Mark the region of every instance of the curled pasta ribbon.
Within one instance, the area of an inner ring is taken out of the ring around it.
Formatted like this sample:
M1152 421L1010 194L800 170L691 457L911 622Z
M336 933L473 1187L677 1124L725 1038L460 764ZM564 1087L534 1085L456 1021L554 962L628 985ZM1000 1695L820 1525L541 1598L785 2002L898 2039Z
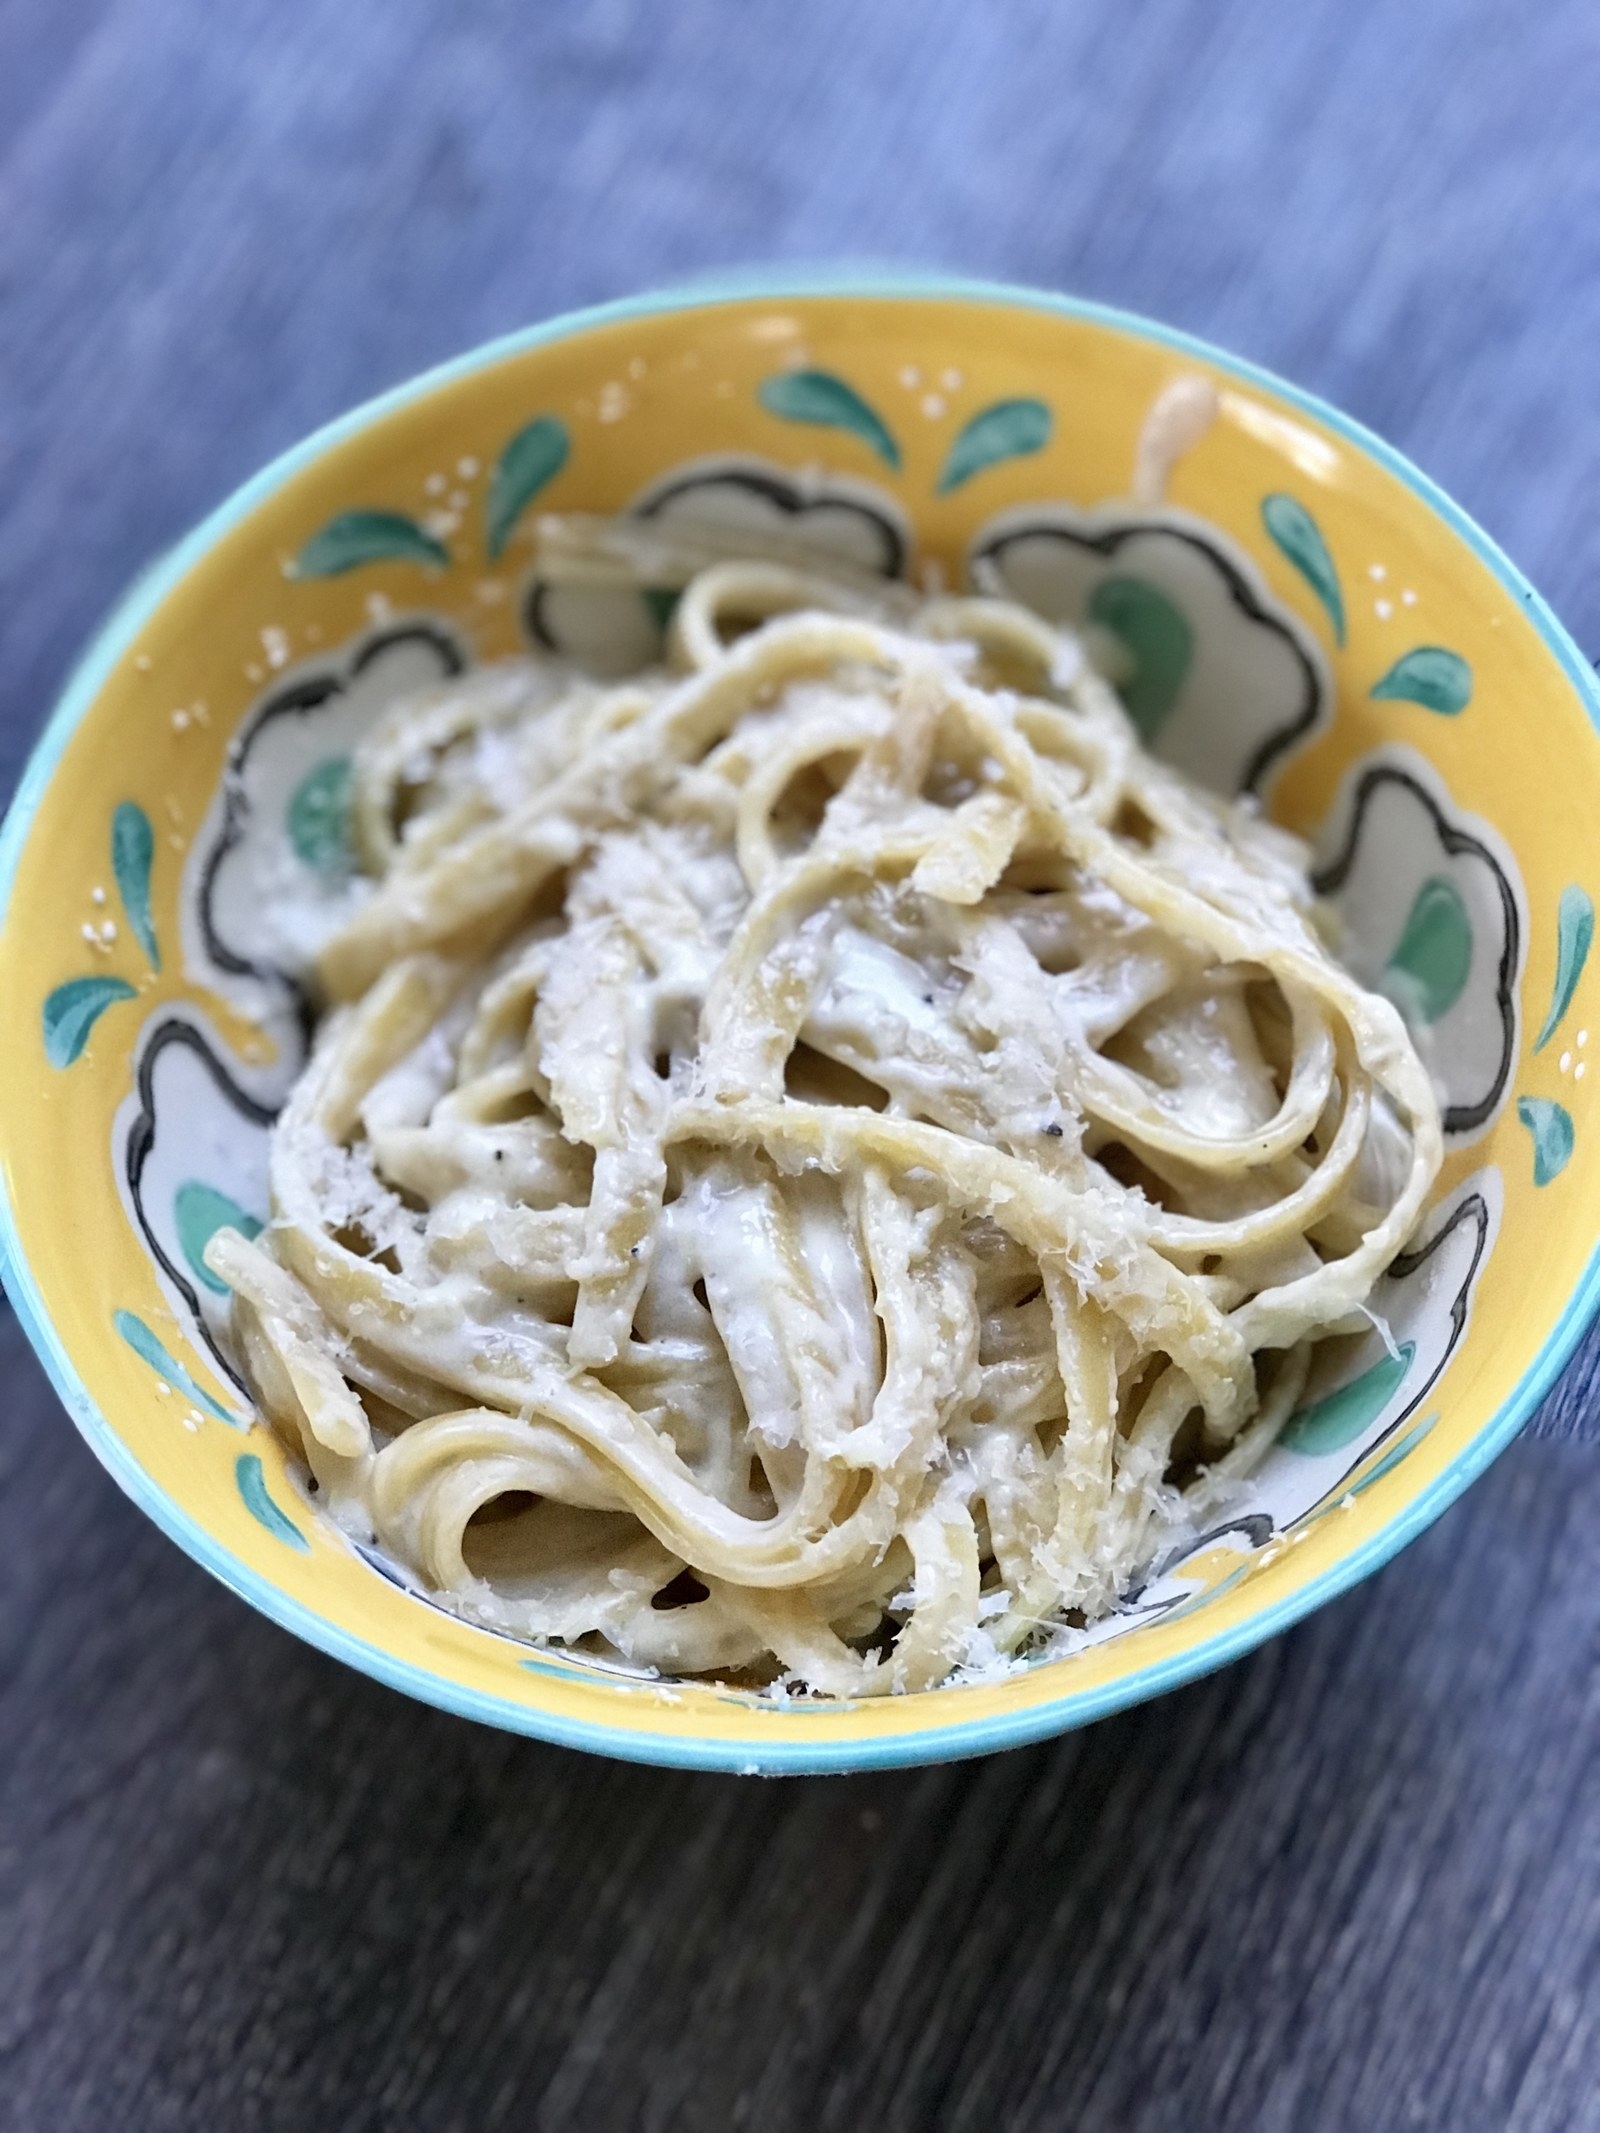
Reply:
M480 1620L638 1665L850 1697L910 1691L1008 1663L1034 1640L1112 1609L1176 1521L1218 1501L1265 1454L1304 1390L1318 1340L1343 1334L1415 1227L1441 1159L1436 1099L1399 1015L1330 958L1296 841L1153 762L1073 637L992 596L925 601L800 569L587 525L549 534L560 570L680 589L665 667L612 687L546 661L486 669L395 708L358 752L354 805L367 888L319 959L328 1012L271 1142L272 1221L256 1242L219 1231L207 1259L234 1292L233 1335L262 1405L311 1465L331 1510Z

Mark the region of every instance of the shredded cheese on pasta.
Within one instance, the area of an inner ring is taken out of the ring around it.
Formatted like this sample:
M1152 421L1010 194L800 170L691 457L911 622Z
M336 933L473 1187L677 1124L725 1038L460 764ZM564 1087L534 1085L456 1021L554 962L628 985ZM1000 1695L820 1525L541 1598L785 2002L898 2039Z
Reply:
M1315 1340L1363 1328L1372 1284L1410 1237L1441 1159L1437 1102L1400 1017L1328 953L1297 841L1156 763L1074 638L995 598L913 600L762 561L700 567L678 600L667 668L607 686L549 660L485 668L394 711L360 750L353 806L369 893L320 955L326 1018L272 1139L272 1222L256 1243L219 1231L207 1257L234 1292L233 1334L263 1408L305 1455L327 1507L470 1615L517 1634L657 1669L852 1697L933 1686L1112 1609L1187 1503L1213 1499L1264 1454L1301 1393Z

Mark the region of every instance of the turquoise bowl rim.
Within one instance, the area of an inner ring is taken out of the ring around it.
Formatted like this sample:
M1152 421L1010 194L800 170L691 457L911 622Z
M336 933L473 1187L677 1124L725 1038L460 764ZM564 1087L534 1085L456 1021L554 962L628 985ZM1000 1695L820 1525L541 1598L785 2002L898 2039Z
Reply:
M1600 1247L1595 1250L1557 1320L1502 1406L1443 1472L1383 1528L1304 1587L1183 1652L1086 1691L1071 1690L1015 1713L879 1738L823 1742L801 1737L758 1744L666 1735L577 1721L472 1689L405 1661L336 1627L242 1563L155 1485L97 1409L56 1331L21 1247L4 1172L0 1167L0 1274L25 1332L83 1437L123 1490L182 1548L260 1612L321 1650L428 1704L524 1735L632 1761L768 1775L883 1769L967 1757L1056 1735L1199 1678L1249 1651L1371 1574L1434 1521L1510 1442L1555 1381L1600 1303ZM1181 331L1102 304L978 279L874 269L784 270L762 268L579 310L505 336L418 375L317 430L248 481L139 578L97 633L72 674L29 759L0 832L0 927L6 922L19 859L37 809L71 735L150 616L208 550L317 456L442 386L522 352L630 319L739 302L847 295L1010 305L1101 325L1211 363L1316 419L1402 481L1461 538L1525 608L1600 733L1600 684L1554 613L1490 537L1422 472L1361 424L1263 368Z

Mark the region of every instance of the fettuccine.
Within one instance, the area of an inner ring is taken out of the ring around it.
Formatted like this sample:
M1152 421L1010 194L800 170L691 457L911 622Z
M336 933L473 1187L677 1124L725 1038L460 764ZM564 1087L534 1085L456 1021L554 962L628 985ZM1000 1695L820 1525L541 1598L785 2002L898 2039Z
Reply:
M1325 946L1298 841L1156 763L1074 637L997 598L913 599L767 561L699 568L677 602L667 668L609 685L547 659L486 667L393 711L359 752L353 811L368 890L319 959L327 1015L271 1143L272 1222L255 1243L221 1230L208 1259L234 1291L233 1335L263 1407L307 1460L324 1505L477 1620L643 1667L851 1697L929 1687L1112 1609L1185 1505L1244 1476L1296 1406L1316 1340L1360 1328L1372 1285L1412 1234L1441 1158L1435 1096L1396 1008L1356 983Z

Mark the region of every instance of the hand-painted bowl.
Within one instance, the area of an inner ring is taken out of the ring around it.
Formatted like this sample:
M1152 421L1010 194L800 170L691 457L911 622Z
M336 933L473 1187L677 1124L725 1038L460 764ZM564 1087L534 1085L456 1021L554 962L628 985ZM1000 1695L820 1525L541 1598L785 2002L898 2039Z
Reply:
M1339 414L1248 366L1160 327L1046 295L951 283L810 279L620 304L516 335L397 390L315 436L247 485L143 580L96 641L47 729L0 837L0 1108L7 1287L70 1412L112 1474L177 1541L273 1619L367 1671L438 1705L532 1734L627 1757L767 1772L879 1766L973 1753L1063 1730L1218 1666L1357 1580L1430 1522L1509 1439L1550 1384L1597 1299L1599 1197L1600 1003L1588 978L1600 779L1595 679L1553 617L1489 540L1412 467ZM539 582L532 528L544 508L731 520L845 553L859 568L955 584L975 573L1120 644L1126 702L1152 746L1215 784L1249 791L1316 843L1321 887L1343 916L1351 962L1411 1017L1444 1094L1449 1157L1424 1229L1378 1290L1371 1341L1328 1367L1232 1519L1170 1554L1076 1650L930 1693L847 1705L781 1704L714 1685L660 1683L473 1627L325 1523L232 1369L221 1334L227 1300L201 1256L213 1228L265 1219L264 1136L304 1045L303 946L321 903L344 892L349 750L394 691L533 644L632 663L651 655L660 623L647 600ZM1212 380L1220 407L1157 503L1130 501L1140 428L1155 394L1183 371Z

